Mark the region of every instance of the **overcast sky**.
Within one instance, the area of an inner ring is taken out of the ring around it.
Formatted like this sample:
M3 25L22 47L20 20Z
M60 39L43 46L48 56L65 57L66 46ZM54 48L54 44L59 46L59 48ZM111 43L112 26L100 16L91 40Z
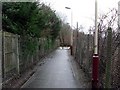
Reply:
M79 25L83 25L84 28L85 26L85 31L86 33L89 27L94 25L94 18L95 4L95 0L39 0L41 1L47 3L45 4L50 4L51 8L55 10L56 10L56 11L62 18L63 19L67 20L65 21L69 23L70 23L71 26L71 10L72 12L72 16L73 16L72 18L73 22L73 26L76 27L76 22L80 23L79 24ZM118 8L118 1L120 1L120 0L98 0L98 15L103 14L107 12L109 12L110 9L114 8ZM67 9L65 9L65 7L69 7L73 10Z

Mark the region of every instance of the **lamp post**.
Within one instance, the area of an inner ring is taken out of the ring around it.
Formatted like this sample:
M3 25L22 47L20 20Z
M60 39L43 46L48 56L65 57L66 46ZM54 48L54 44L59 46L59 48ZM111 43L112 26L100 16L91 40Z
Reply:
M92 74L92 88L98 88L98 74L99 70L98 72L99 61L98 50L98 32L97 19L97 0L95 0L95 28L94 41L94 50L93 61Z
M73 36L72 23L73 22L72 17L73 17L72 10L70 7L64 7L67 9L71 10L71 43L70 47L71 51L71 55L73 55L73 46L72 48L73 44Z
M72 13L72 9L69 7L64 7L67 9L71 10L71 29L72 27L72 21L73 23L72 19L72 15L73 17Z

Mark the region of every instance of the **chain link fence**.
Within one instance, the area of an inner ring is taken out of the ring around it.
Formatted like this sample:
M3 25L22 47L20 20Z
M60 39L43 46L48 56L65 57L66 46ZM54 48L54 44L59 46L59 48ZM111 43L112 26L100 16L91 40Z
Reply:
M74 46L73 47L74 53L74 57L84 71L84 72L88 73L85 75L89 75L87 76L91 77L91 68L92 70L91 66L92 62L93 48L93 36L90 34L85 34L82 32L74 31L74 41L73 39L74 43L73 41Z
M120 59L120 33L118 32L112 32L112 37L109 37L110 38L113 40L110 42L108 41L108 33L106 30L104 37L103 34L99 33L99 48L98 46L99 50L99 84L101 88L105 87L106 78L107 76L111 78L110 79L111 87L115 88L119 88L120 86L120 73L119 75L120 69L120 61L119 63ZM92 58L94 51L94 38L93 34L86 34L82 32L74 31L73 49L74 57L75 59L86 74L84 75L87 75L90 79L91 81L92 79ZM107 70L111 71L109 75L106 75L106 67L108 63L110 63L111 61L111 65L108 66ZM108 60L108 57L109 57L108 54L108 52L111 57L111 60ZM107 51L111 48L111 51L112 52L110 52ZM108 46L111 45L111 46L112 47Z

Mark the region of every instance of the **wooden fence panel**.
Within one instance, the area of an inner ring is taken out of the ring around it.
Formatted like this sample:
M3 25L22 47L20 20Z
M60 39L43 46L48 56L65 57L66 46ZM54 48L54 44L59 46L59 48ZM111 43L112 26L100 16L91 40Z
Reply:
M17 68L18 70L17 65L18 63L17 62L18 56L17 58L18 54L17 56L18 52L17 54L18 50L18 35L15 35L11 33L5 32L3 33L4 39L4 45L3 43L4 47L4 74L5 78L8 78L10 75L10 77L16 74L18 74L17 71L18 71Z

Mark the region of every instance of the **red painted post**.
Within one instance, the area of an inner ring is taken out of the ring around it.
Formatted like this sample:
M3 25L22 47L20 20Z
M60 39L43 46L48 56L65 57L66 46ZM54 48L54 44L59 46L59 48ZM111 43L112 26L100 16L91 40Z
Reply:
M98 54L94 54L93 57L93 65L92 70L93 68L92 73L92 88L95 89L93 88L98 88L99 87L98 82L98 77L99 69L98 71L99 63L99 58Z
M98 68L99 62L98 49L98 31L97 18L98 14L97 16L97 0L95 0L95 28L94 41L94 50L93 61L92 74L92 89L98 89L99 87L98 83L99 83L98 79L98 75L99 71Z

